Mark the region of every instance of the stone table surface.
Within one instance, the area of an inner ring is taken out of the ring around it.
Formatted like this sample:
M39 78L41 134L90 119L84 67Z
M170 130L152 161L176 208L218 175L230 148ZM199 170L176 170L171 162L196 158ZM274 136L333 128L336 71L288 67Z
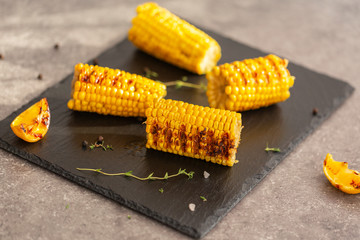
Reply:
M346 103L339 109L285 159L232 210L221 221L204 239L357 239L360 232L360 196L344 194L330 185L322 171L323 160L329 151L337 161L348 161L351 168L360 170L359 148L360 144L360 95L356 89ZM44 0L28 1L16 1L0 0L0 87L1 91L0 106L0 120L5 117L72 72L75 63L88 61L126 37L136 6L143 1L106 0L102 1L48 1ZM327 75L344 80L356 88L360 88L359 70L360 62L360 2L351 0L298 0L280 1L248 0L236 1L198 0L167 1L163 0L158 3L194 23L256 48L283 56L293 62ZM185 235L62 178L52 173L0 149L0 239L189 239ZM59 50L53 49L57 42ZM42 74L42 80L37 79Z

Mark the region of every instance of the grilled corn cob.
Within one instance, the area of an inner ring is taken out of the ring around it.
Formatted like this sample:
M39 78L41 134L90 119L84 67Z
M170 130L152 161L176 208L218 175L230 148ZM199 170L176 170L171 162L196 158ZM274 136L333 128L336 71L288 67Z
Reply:
M161 99L146 110L146 122L147 142L146 147L158 150L186 156L200 159L227 166L232 166L237 162L235 159L238 145L240 141L240 137L242 128L241 114L236 112L205 107L168 99Z
M95 112L101 114L108 114L120 116L145 116L145 110L149 103L166 95L166 86L163 84L138 75L119 70L79 63L75 67L72 85L71 99L67 103L69 109L80 111Z
M271 105L278 102L284 101L290 97L289 89L293 86L295 77L291 76L287 68L288 60L280 58L274 55L268 55L268 56L229 63L214 67L212 71L207 73L206 77L208 81L207 94L209 105L212 107L237 111L244 111L254 109Z
M221 49L218 43L212 38L205 33L194 26L176 16L167 10L154 3L149 2L141 5L137 7L137 16L132 19L132 26L128 34L128 39L137 47L147 53L179 67L198 74L203 74L209 71L214 67L221 56Z

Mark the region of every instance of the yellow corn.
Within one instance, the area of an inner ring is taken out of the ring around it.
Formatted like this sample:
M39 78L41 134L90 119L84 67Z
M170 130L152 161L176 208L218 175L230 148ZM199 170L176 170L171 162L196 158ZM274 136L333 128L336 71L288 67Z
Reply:
M179 101L161 99L146 110L146 122L147 142L146 147L162 151L200 159L227 166L232 166L237 162L235 159L238 145L239 145L242 127L241 114L233 111L217 109L195 105Z
M67 104L69 109L80 111L95 112L101 114L108 114L120 116L145 116L145 110L154 100L158 100L166 95L166 86L163 84L138 75L119 70L79 63L75 66L74 75L72 83L72 89L71 98Z
M211 72L207 73L206 77L208 81L207 94L209 105L212 107L237 111L244 111L268 106L279 102L284 101L290 97L289 89L293 86L295 77L291 76L287 68L288 60L280 58L274 55L268 55L268 56L229 63L214 67Z
M146 3L137 7L137 16L132 19L132 26L129 31L128 38L135 46L147 53L179 67L198 74L203 74L209 71L214 67L221 56L221 49L218 43L208 35L194 26L176 16L167 10L159 6L155 3Z

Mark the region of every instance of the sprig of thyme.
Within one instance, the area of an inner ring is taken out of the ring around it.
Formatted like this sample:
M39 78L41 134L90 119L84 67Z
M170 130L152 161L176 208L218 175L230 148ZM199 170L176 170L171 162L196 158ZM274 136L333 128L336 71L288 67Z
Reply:
M147 177L139 177L135 175L133 175L133 171L124 172L116 173L109 173L103 172L101 168L100 169L82 168L76 168L77 170L82 171L90 171L97 172L104 175L109 176L125 176L134 178L138 180L144 181L149 180L165 180L171 178L176 177L180 175L184 175L188 176L188 179L192 179L194 174L194 171L186 172L186 169L179 169L178 173L170 175L169 175L167 171L163 177L159 177L153 176L154 172L150 173Z
M176 89L178 89L182 87L186 87L198 89L204 91L208 90L207 89L207 86L204 84L203 83L197 84L186 82L187 81L187 77L185 76L181 79L183 80L177 80L164 83L167 87L170 86L175 86Z
M281 152L280 148L274 148L268 147L268 144L266 144L266 146L265 151L270 152L268 151L277 152Z

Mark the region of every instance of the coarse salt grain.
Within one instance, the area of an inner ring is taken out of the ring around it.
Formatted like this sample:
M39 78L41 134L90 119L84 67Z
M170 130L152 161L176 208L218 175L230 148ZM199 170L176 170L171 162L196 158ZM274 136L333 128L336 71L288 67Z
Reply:
M195 209L196 205L192 203L189 204L189 208L191 211L195 211Z
M208 178L210 175L208 172L204 171L204 178Z

